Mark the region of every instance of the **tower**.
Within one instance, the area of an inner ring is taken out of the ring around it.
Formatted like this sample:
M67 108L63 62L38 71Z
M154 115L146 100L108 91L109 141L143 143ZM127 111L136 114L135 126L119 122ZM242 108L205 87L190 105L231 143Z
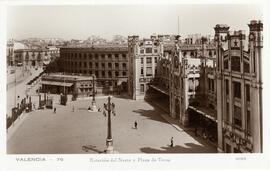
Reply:
M134 35L132 36L128 36L128 50L129 60L129 67L128 80L128 92L129 96L133 99L136 99L136 93L139 93L139 90L136 89L139 87L139 75L138 66L140 61L139 60L139 36Z
M250 110L251 118L251 134L253 138L253 152L261 152L263 151L262 146L262 135L263 137L262 130L262 76L261 72L262 56L262 49L263 45L262 41L263 39L262 35L263 27L263 23L261 23L261 21L252 20L248 25L250 30L249 37L249 45L250 65L250 69L252 77L251 82L250 91L251 95L250 100L250 105L251 112Z
M217 127L218 135L218 151L222 153L223 145L222 124L222 114L223 94L222 89L223 91L222 80L221 72L222 68L222 61L223 53L226 48L227 35L228 33L229 27L226 25L217 24L214 29L215 29L215 34L216 54L216 75L215 75L217 82L217 113L218 129Z

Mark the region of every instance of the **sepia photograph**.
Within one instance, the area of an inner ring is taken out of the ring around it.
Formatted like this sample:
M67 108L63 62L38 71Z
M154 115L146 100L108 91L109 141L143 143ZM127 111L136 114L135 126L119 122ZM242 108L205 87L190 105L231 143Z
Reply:
M241 4L92 4L19 4L5 5L6 24L5 57L1 54L2 64L5 63L6 80L3 80L6 88L5 125L5 150L7 155L39 155L54 154L107 155L134 154L138 155L151 154L155 155L178 154L182 156L189 154L203 155L208 154L221 154L225 156L229 153L264 154L264 122L263 103L264 89L263 64L267 56L264 55L264 26L265 22L262 4L253 2Z

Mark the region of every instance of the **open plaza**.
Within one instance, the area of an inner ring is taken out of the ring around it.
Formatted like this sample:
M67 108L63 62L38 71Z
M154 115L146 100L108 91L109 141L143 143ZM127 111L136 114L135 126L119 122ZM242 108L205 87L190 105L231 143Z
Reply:
M9 129L12 136L8 137L7 144L7 154L73 154L103 153L106 148L107 126L107 119L102 112L89 112L88 108L91 104L91 98L87 98L68 102L66 106L61 105L57 101L55 105L56 113L51 109L36 110L30 113L25 113L26 116L22 117L17 126L15 125ZM167 113L160 108L151 105L144 101L137 101L128 99L120 97L112 97L112 101L115 105L116 115L112 115L112 134L114 150L120 154L125 153L215 153L217 148L201 137L195 136L193 128L183 128L176 125L169 120ZM103 103L107 103L107 96L100 96L96 98L96 104L98 108L103 108ZM174 137L174 143L173 147L170 146L171 142L171 137ZM135 121L138 123L136 130L134 126ZM12 128L17 130L12 133Z

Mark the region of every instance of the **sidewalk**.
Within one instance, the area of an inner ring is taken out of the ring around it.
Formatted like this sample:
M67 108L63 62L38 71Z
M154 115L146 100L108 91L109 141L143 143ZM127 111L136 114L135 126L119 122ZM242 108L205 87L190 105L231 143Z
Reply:
M151 100L152 104L153 105L154 105L166 113L162 114L160 114L161 117L172 126L177 130L180 132L187 131L189 131L194 132L194 128L190 127L186 128L180 127L178 122L177 120L172 118L168 115L169 113L168 109L160 104L156 103L152 101ZM201 139L215 147L217 147L217 144L214 143L207 139L203 139L205 138ZM203 137L203 136L198 133L198 137Z
M6 131L7 141L8 141L19 128L23 123L24 121L30 113L23 112L21 115L21 116L18 117L16 121L15 119L15 122L6 130L7 132Z

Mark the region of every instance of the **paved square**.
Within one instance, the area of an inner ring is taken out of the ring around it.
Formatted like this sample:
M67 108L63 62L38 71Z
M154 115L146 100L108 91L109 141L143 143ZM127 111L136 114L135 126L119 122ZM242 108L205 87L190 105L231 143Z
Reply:
M8 139L7 146L7 153L12 154L55 154L59 153L68 154L81 153L85 154L90 153L101 153L106 149L107 125L107 119L101 112L89 113L87 109L92 100L79 100L77 101L68 103L67 106L56 105L57 111L55 114L52 109L39 110L26 114L28 115L12 136ZM179 131L167 122L159 115L164 112L143 101L137 101L113 97L112 100L116 105L116 116L112 116L112 132L114 147L119 153L216 153L216 148L201 139L194 136L193 132L189 131ZM104 102L108 102L106 98L97 98L97 106L102 108ZM174 147L169 146L171 137L174 137ZM134 123L136 120L138 124L138 129L134 129ZM74 105L75 111L71 111Z

